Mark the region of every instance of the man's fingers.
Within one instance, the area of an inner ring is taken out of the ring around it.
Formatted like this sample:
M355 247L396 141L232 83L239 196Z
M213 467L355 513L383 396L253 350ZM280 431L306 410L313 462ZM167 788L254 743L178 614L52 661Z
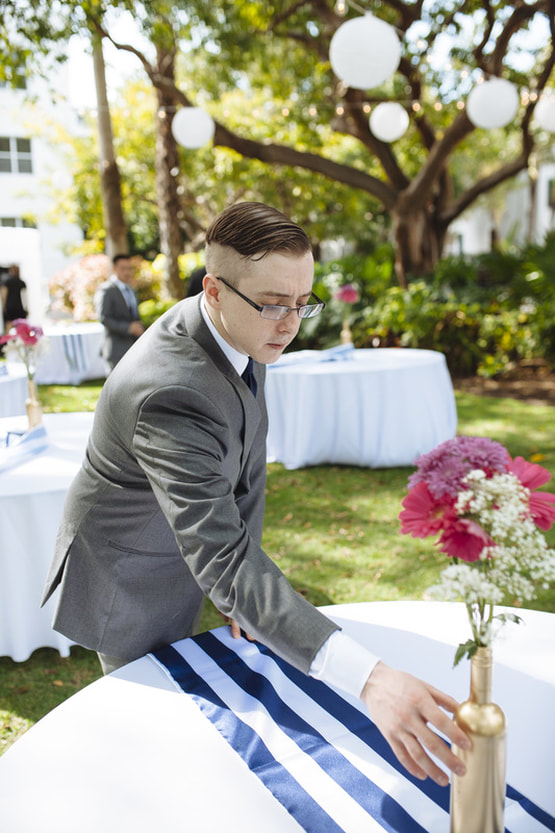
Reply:
M388 741L399 760L414 777L423 778L429 776L440 785L448 784L448 777L441 764L458 774L464 774L464 764L451 750L440 734L463 749L469 746L468 738L443 709L454 712L458 704L453 698L410 675L390 668L382 663L378 663L363 689L362 696L376 724Z
M462 749L469 749L469 741L467 736L458 725L445 714L441 709L437 708L433 710L433 713L425 717L436 729L447 737L450 741L458 746Z
M438 689L430 685L427 685L428 690L437 704L451 713L454 713L458 706L458 702L454 698Z
M418 771L424 773L420 775L416 777L424 778L428 776L441 786L445 786L449 783L449 779L447 775L428 755L422 745L422 740L412 735L408 735L405 742L407 751L410 757ZM430 751L432 751L432 742L425 744ZM438 741L446 748L444 744L437 738Z
M423 780L427 777L426 771L419 766L409 753L406 747L401 743L393 739L388 740L394 753L399 761L407 770L413 776Z

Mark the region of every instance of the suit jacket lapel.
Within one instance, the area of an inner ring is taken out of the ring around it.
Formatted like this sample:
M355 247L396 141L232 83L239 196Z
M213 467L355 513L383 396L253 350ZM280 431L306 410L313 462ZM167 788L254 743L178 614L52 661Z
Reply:
M228 379L235 389L242 403L245 418L244 425L244 440L241 461L242 469L245 464L265 411L265 406L263 390L265 375L265 368L255 363L255 373L258 385L258 394L256 398L223 353L212 336L202 316L200 309L202 294L191 298L191 302L183 302L184 320L187 332L201 345L204 350L212 359L223 375Z

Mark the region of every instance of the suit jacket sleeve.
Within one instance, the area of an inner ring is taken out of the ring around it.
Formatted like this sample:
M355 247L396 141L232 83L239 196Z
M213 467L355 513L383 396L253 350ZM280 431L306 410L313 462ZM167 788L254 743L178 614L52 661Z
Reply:
M101 287L97 292L95 296L95 307L97 318L109 332L119 335L129 335L129 325L132 321L132 317L126 302L121 292L115 285L105 287Z
M262 528L266 467L264 442L255 442L248 451L239 481L235 482L224 469L229 456L230 436L230 416L221 412L216 402L194 386L188 388L185 397L182 387L164 388L163 393L154 393L143 403L134 432L133 450L175 534L178 545L192 574L202 590L221 612L232 617L247 631L307 674L314 655L337 626L296 593L280 570L260 547Z

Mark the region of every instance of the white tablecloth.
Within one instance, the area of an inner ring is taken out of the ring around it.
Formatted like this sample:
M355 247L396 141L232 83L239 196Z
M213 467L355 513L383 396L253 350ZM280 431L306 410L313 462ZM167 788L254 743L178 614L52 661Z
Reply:
M25 401L28 397L28 386L26 370L22 364L9 362L5 365L7 369L7 374L0 375L0 418L26 414Z
M38 384L78 385L83 381L90 379L105 378L107 374L107 366L100 354L104 330L100 323L83 323L79 324L48 326L44 328L44 334L48 340L44 351L39 360L35 379Z
M90 685L46 716L0 758L0 800L3 827L11 833L94 833L198 831L237 833L299 833L303 829L245 764L189 695L179 692L151 657L145 657ZM527 624L509 627L495 649L494 696L508 718L508 783L552 815L555 811L554 772L555 615L518 610ZM461 605L418 602L380 602L323 608L354 636L392 664L412 672L461 699L468 697L469 663L452 670L454 646L468 637L466 614ZM371 756L361 763L384 788L386 810L393 795L421 819L421 829L431 833L448 833L448 813L438 808L427 810L429 800L384 760ZM404 832L406 827L394 819L388 828L375 826L369 816L360 819L360 811L340 813L340 829L355 833L386 830ZM512 833L538 833L547 829L528 820L508 823L522 813L516 804L508 802L505 822ZM213 635L239 654L249 666L258 649L245 641L232 641L226 629L218 629ZM319 705L300 696L309 723L318 721ZM202 678L218 691L222 674L216 670ZM263 717L256 708L243 714L245 722L256 725ZM307 762L309 774L324 780L328 772L315 772L313 763ZM336 797L352 809L351 796ZM191 639L176 645L187 652ZM348 735L342 749L353 749ZM330 802L337 800L330 781Z
M43 416L49 442L47 450L11 469L0 473L0 656L9 656L18 661L25 661L35 649L41 647L56 647L63 656L68 656L70 643L66 638L52 630L53 602L52 598L43 609L39 607L47 572L52 556L66 492L82 461L93 418L93 413L73 413ZM26 429L26 418L0 419L0 438L9 430Z
M344 464L375 468L411 465L416 457L456 434L457 420L454 394L444 355L436 351L405 349L352 350L336 361L322 361L318 351L304 351L286 355L275 364L268 366L265 389L269 416L268 462L282 462L289 469L321 464Z

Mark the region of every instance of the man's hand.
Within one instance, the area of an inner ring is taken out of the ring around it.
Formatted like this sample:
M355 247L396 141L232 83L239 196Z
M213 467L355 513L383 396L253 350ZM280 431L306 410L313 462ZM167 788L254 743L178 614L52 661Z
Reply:
M242 634L240 625L233 619L227 616L220 612L220 614L224 620L225 623L230 625L232 637L235 639L241 638ZM244 635L249 641L256 641L254 637L245 632Z
M139 321L132 321L129 325L129 333L134 336L139 336L143 334L145 329L143 324Z
M393 669L379 661L370 675L361 694L361 698L369 710L373 720L392 748L398 759L414 777L425 779L428 775L441 786L447 785L448 777L427 754L426 750L432 754L458 775L463 775L465 771L464 765L451 751L444 741L428 725L432 725L462 749L470 747L468 738L456 724L445 713L442 708L453 713L458 704L453 698L405 672Z

